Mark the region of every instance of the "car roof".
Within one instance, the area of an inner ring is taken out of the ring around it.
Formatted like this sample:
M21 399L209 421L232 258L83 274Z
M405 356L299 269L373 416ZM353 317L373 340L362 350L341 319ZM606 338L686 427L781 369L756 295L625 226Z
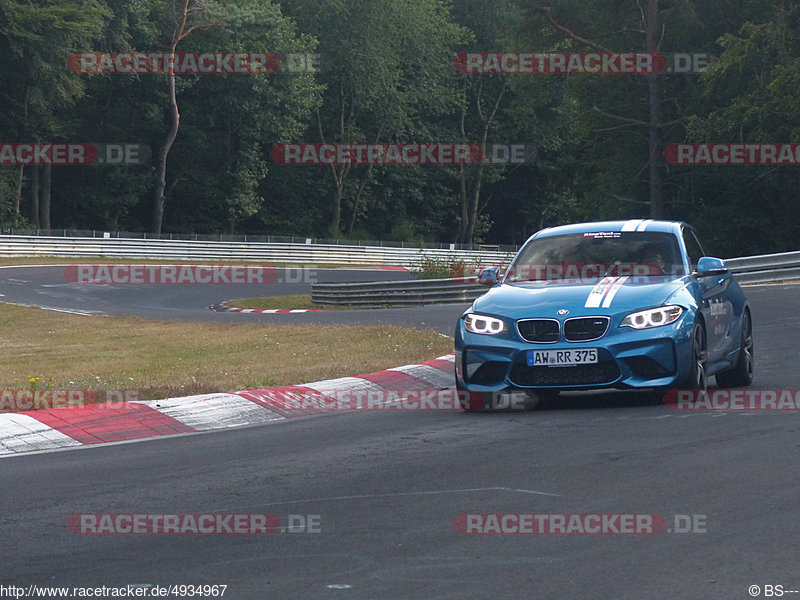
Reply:
M616 232L639 231L671 233L679 236L683 227L690 227L686 223L675 221L670 221L647 219L631 219L623 220L581 223L558 226L544 229L533 235L530 239L558 235L594 232Z

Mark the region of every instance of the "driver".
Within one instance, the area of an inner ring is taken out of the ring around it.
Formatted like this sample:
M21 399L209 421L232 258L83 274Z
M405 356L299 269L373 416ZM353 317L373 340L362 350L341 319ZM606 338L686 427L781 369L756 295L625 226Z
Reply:
M640 264L644 265L648 267L648 275L664 275L666 268L666 262L660 249L656 245L651 245L644 250Z

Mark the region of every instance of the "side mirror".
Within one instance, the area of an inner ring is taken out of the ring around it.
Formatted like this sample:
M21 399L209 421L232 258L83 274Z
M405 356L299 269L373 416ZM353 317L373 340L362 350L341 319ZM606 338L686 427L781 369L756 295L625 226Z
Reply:
M478 276L477 283L482 285L491 286L496 285L499 281L499 267L489 267L482 270Z
M723 260L715 257L703 257L698 260L697 267L694 274L699 277L727 274L728 269Z

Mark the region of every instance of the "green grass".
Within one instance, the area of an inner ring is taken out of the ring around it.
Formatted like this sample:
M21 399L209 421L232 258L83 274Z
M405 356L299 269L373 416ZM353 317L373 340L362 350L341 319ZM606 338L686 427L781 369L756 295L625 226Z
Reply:
M395 326L347 325L244 324L167 322L130 317L84 316L0 303L0 321L3 325L0 347L4 366L0 374L0 391L39 388L94 390L100 394L109 391L132 391L143 399L288 385L364 373L426 360L452 352L452 341L431 330L423 331Z

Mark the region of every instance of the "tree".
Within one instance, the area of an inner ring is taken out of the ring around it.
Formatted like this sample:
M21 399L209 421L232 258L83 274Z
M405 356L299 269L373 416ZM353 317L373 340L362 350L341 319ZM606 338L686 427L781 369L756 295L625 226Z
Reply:
M688 123L685 141L697 143L798 143L800 139L800 101L796 93L800 86L800 62L796 50L800 37L800 9L794 3L765 2L766 9L734 33L726 33L719 38L721 53L718 60L700 78L704 104ZM705 224L716 251L725 256L797 250L799 193L796 165L673 167L675 173L683 182L677 196L691 208L694 217Z
M665 211L661 178L662 166L660 129L665 125L661 118L661 106L662 102L660 80L660 75L656 73L645 74L648 91L647 95L649 114L647 121L633 119L627 116L605 113L608 117L627 124L638 124L647 127L648 149L647 158L649 198L648 202L650 218L662 219L666 216ZM659 36L662 28L662 22L659 6L659 0L647 0L646 9L640 5L642 25L644 34L644 51L653 54L660 52ZM562 33L582 48L607 53L614 53L611 49L580 35L554 18L552 7L539 7L555 31Z
M173 69L169 69L166 75L169 91L169 109L170 124L164 140L159 149L157 159L155 184L153 194L153 215L151 232L158 235L161 233L165 201L167 162L168 155L177 136L180 123L180 114L177 101L176 84L176 75ZM168 49L170 55L174 55L180 42L186 38L194 31L220 25L217 17L211 14L202 0L180 0L176 6L175 23Z
M507 74L462 74L457 82L460 93L456 118L446 124L455 131L462 141L479 145L487 158L482 164L465 166L453 171L458 201L453 221L458 224L452 239L464 243L472 243L488 235L503 243L515 238L519 241L541 226L543 218L550 219L568 212L574 202L564 200L569 194L571 149L568 132L572 119L569 98L565 98L563 80L557 77ZM489 4L480 0L460 2L453 17L474 32L475 41L462 49L466 52L488 52L542 49L551 41L552 33L544 26L538 31L528 13L528 7L512 0L505 0ZM494 144L524 146L524 162L509 164L495 163L489 155Z
M468 39L468 31L449 21L450 4L439 0L344 0L322 4L314 0L301 0L286 7L304 30L319 38L319 50L325 67L319 78L325 86L322 106L318 109L313 134L318 141L325 143L367 143L426 142L430 130L426 123L453 108L454 90L448 85L452 78L452 59L458 45ZM328 166L332 184L328 231L337 236L343 227L343 208L350 208L350 218L346 229L351 232L362 210L365 190L373 185L376 169L372 165L355 167L350 164ZM348 188L348 179L356 172L358 181ZM350 204L345 206L346 194Z
M84 81L65 67L70 54L87 48L102 31L110 12L105 4L96 0L58 0L47 5L11 0L0 0L0 115L0 132L10 139L28 142L55 141L71 133L67 124L56 116L58 109L74 103L84 92ZM18 224L20 217L20 205L23 193L24 165L16 167L17 175L13 193L13 224ZM44 193L41 206L43 226L49 230L49 183L41 188ZM46 182L50 182L50 167L45 169Z
M318 104L320 91L313 72L308 70L297 72L282 70L278 72L247 75L184 77L193 81L182 88L181 101L185 118L173 151L177 166L171 173L174 213L171 222L174 229L189 230L201 223L204 228L233 232L259 212L267 201L264 195L271 168L268 159L271 146L301 134ZM230 51L274 53L286 59L290 54L306 55L315 51L316 42L311 36L298 34L294 23L282 14L278 5L254 0L240 0L226 9L220 4L220 26L199 32L185 42L185 50L226 49Z

